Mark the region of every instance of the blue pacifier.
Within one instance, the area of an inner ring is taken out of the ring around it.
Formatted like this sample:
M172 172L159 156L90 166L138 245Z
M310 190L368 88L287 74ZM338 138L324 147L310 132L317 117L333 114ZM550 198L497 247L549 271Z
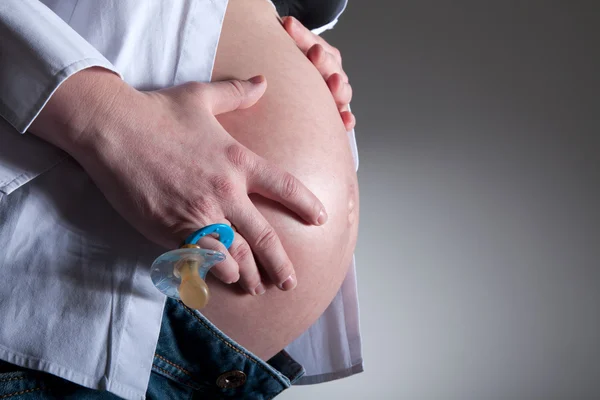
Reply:
M209 300L209 290L205 281L207 273L212 267L225 259L225 255L218 251L202 249L197 243L200 238L215 233L219 235L218 240L228 249L232 244L234 237L234 231L230 226L223 224L214 224L205 227L188 236L181 248L164 253L155 260L151 267L151 278L156 288L167 296L181 301L187 306L193 309L200 309L206 306Z

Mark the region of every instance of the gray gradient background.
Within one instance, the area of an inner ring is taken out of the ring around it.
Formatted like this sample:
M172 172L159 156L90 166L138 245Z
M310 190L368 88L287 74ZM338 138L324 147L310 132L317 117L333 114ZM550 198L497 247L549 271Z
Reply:
M311 387L296 387L281 395L281 399L600 399L600 80L600 1L378 1L352 0L335 31L325 37L341 49L355 92L354 109L358 120L357 132L360 156L361 222L357 253L366 373L340 381Z

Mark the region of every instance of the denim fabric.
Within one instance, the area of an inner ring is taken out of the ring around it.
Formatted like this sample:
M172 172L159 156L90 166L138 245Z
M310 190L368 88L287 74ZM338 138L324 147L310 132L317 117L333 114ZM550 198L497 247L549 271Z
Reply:
M237 399L264 400L271 399L286 389L304 374L304 369L283 350L267 362L261 360L233 341L221 332L198 312L186 307L181 303L168 298L165 307L161 329L147 392L147 399ZM37 400L60 399L94 400L99 399L119 399L115 395L108 392L88 389L46 373L25 369L0 361L0 399L16 400L20 399Z

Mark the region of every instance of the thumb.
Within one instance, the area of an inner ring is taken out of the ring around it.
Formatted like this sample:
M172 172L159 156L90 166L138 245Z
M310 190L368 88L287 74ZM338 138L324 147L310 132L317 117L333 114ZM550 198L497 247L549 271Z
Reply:
M265 76L259 75L247 80L230 80L214 82L206 85L204 96L207 104L211 109L213 116L231 111L248 108L255 104L264 94L267 86Z

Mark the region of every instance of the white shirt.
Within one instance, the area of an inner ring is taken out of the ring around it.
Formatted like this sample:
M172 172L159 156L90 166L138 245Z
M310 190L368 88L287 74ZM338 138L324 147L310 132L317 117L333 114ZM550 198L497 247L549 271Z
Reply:
M104 389L127 399L144 399L160 327L164 298L152 285L148 267L162 250L150 243L119 217L80 167L63 151L24 132L59 85L73 73L91 66L99 66L115 71L132 86L145 90L171 86L188 81L210 81L211 74L227 0L172 0L168 2L129 0L0 0L0 199L0 359L29 368L45 371L89 388ZM315 324L286 349L308 371L299 383L317 383L346 376L362 371L355 270L354 263L334 301ZM347 134L358 166L353 130ZM316 32L334 27L337 18Z

